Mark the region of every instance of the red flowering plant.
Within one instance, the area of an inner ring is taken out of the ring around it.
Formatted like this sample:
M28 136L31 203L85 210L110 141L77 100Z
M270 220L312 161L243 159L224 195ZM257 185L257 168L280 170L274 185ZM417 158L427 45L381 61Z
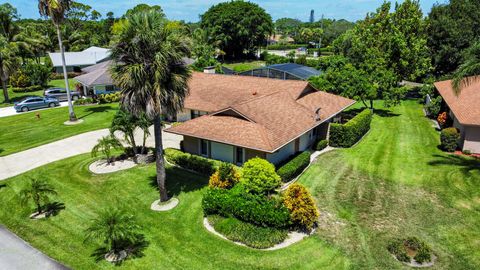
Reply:
M437 118L437 121L442 128L444 128L447 122L448 117L446 112L443 112L439 114Z

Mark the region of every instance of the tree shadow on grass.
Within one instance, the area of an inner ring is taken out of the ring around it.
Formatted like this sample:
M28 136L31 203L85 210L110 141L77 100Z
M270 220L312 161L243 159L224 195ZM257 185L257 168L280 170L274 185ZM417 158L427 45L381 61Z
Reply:
M0 190L7 187L7 185L5 184L0 184Z
M126 241L120 245L125 246L125 250L127 253L127 258L124 260L113 264L116 266L120 266L125 260L143 257L145 249L149 246L149 242L145 238L144 234L136 234L134 241ZM105 255L110 251L105 247L98 247L91 255L95 260L95 262L99 262L105 259Z
M100 106L90 107L86 109L85 110L86 114L80 116L77 118L81 119L85 118L95 113L100 113L109 111L114 110L116 110L110 105L103 105L105 106Z
M182 192L189 192L201 189L208 184L209 177L184 170L180 168L176 167L167 167L166 170L166 180L167 190L170 196L174 196L179 194ZM151 186L158 190L156 175L149 176Z
M375 108L374 113L377 115L381 117L396 117L402 115L400 114L394 113L389 110L381 109L376 109Z
M456 166L461 168L462 173L465 175L470 175L475 172L480 173L480 160L473 158L464 157L457 155L452 154L446 155L438 155L433 155L436 159L427 163L432 166L451 165Z
M50 202L52 203L48 203L45 207L45 211L48 213L48 217L55 216L57 216L60 212L61 211L65 209L65 204L60 202Z

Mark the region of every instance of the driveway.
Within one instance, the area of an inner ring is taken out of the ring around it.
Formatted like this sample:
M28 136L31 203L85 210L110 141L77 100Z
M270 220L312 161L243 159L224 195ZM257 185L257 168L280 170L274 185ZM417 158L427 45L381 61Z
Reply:
M23 112L17 113L14 108L13 106L9 106L11 107L6 107L0 108L0 118L3 117L15 115L25 113ZM64 102L60 102L60 107L63 107L68 105L68 102L66 101ZM51 109L49 108L46 108L42 109L35 110L33 111L38 111L47 109Z
M2 226L0 226L0 269L17 270L62 270L69 269L56 261L50 258L31 246L20 238Z
M109 129L100 130L84 133L54 142L3 157L0 157L0 181L17 175L52 162L60 160L84 153L89 153L100 138L109 134ZM163 148L180 148L180 142L183 138L183 136L162 132ZM150 130L151 136L148 137L146 144L149 147L154 147L153 126ZM135 134L137 146L142 143L143 133L139 129ZM119 139L123 139L122 134L115 134Z

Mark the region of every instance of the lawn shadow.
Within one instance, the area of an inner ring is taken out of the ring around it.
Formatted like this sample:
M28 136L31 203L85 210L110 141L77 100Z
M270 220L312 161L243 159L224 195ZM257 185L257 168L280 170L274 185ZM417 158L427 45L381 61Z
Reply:
M77 118L81 119L85 118L95 113L100 113L109 111L114 109L112 106L108 105L102 105L104 106L100 106L90 107L86 109L85 110L86 114L80 116Z
M166 180L167 190L170 196L174 196L179 194L182 192L189 192L201 189L208 184L209 177L199 174L187 171L183 169L176 167L167 167L166 170ZM158 190L156 175L149 176L151 186Z
M437 155L432 155L437 159L432 161L428 162L428 164L433 166L450 165L456 166L461 168L461 171L466 175L470 175L476 171L476 172L480 172L480 160L473 158L465 157L457 155L452 154L446 155L441 155L435 154Z
M375 108L374 113L377 115L381 117L396 117L402 115L400 114L394 113L389 110L381 109L376 109Z
M134 241L126 241L120 245L127 247L124 249L127 253L127 258L124 260L113 264L116 266L121 266L125 260L143 257L145 249L149 246L149 242L145 238L144 234L136 234ZM105 260L105 255L110 251L105 247L100 247L95 249L91 256L97 263Z
M48 214L49 218L51 216L55 216L59 214L60 212L61 211L65 209L65 204L60 202L50 202L52 203L48 203L45 207L45 210Z
M7 187L7 185L5 184L0 184L0 190Z

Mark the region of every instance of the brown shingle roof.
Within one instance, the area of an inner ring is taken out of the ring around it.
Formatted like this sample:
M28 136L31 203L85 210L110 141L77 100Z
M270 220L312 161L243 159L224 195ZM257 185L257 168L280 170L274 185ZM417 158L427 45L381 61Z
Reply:
M197 95L196 90L200 89L204 93L213 88L216 93L215 100L221 100L221 97L226 96L226 100L221 101L223 108L215 113L192 120L166 130L170 132L259 150L267 152L274 152L283 146L341 111L356 102L349 99L316 90L309 86L307 82L299 81L290 81L251 77L227 76L206 74L201 76L196 75L191 80L190 95ZM317 121L315 111L320 108L320 120ZM253 96L248 89L255 89L258 93ZM195 86L201 81L202 88ZM217 84L220 80L223 91ZM230 85L234 85L232 95ZM279 86L284 82L285 86ZM225 84L227 80L230 84Z
M480 125L480 77L479 80L474 81L469 85L462 88L460 93L457 96L453 90L452 81L450 80L433 83L455 116L461 124L466 125Z

